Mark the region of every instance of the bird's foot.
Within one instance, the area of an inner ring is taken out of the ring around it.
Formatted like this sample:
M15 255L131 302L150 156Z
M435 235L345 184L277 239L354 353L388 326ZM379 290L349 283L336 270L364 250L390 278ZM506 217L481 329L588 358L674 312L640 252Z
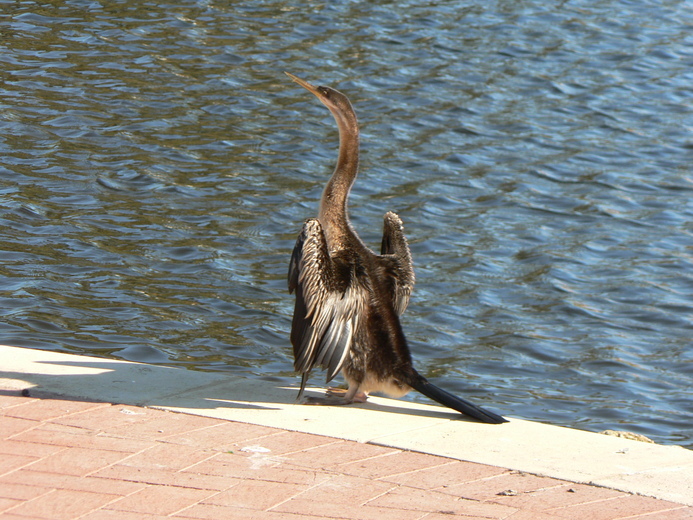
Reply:
M328 388L325 394L325 397L307 397L304 404L317 405L346 405L354 403L365 403L367 400L367 395L363 392L358 392L350 398L348 390L337 388Z
M329 387L326 392L326 398L336 398L347 399L349 391L344 389L339 388ZM358 403L363 403L367 402L368 397L366 393L362 392L358 392L352 397L351 401Z

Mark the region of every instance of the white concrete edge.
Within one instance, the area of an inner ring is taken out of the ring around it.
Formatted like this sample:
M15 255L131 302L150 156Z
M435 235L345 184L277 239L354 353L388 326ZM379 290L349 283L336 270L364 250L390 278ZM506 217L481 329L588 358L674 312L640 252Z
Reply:
M383 398L370 398L368 404L343 407L326 407L295 404L296 389L280 387L257 379L242 379L228 374L200 372L176 368L0 345L0 390L17 391L36 388L44 392L75 398L84 398L115 403L145 406L363 442L367 442L501 467L581 483L588 483L693 506L693 452L682 447L651 444L518 419L502 425L488 425L462 419L459 414L440 407Z

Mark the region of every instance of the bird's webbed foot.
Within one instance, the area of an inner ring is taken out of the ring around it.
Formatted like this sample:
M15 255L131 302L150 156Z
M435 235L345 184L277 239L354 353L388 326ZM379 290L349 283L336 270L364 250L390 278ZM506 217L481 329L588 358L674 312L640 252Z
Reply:
M348 390L330 387L326 392L324 397L307 397L305 404L318 405L346 405L354 403L365 403L367 400L367 394L363 392L358 392L355 390Z
M347 390L339 388L329 387L326 392L326 398L331 399L340 399L349 400L349 402L364 403L367 401L368 395L364 392L360 392L352 390Z

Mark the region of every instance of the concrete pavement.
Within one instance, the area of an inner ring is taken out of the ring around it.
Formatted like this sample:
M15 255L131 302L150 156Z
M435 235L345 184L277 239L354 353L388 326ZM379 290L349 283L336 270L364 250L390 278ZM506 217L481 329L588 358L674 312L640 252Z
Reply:
M347 407L317 407L294 404L296 388L282 388L259 380L240 380L232 376L29 349L0 346L0 420L4 463L0 463L0 510L5 518L129 518L115 515L115 511L187 518L270 518L386 518L426 518L454 514L469 518L607 518L693 518L693 483L693 452L680 447L650 444L516 419L502 425L486 425L460 419L459 415L439 407L374 397L367 404ZM40 505L63 503L48 499L62 496L65 504L76 504L68 495L82 492L85 506L73 516L46 516ZM258 503L236 502L245 488L263 499ZM90 486L107 482L123 489L115 494ZM55 485L54 475L70 476L72 484ZM321 492L331 498L324 509L316 509ZM171 486L188 490L167 499ZM114 449L90 444L95 440L120 446ZM31 397L21 397L21 390L28 390ZM89 456L89 450L97 450L99 457Z

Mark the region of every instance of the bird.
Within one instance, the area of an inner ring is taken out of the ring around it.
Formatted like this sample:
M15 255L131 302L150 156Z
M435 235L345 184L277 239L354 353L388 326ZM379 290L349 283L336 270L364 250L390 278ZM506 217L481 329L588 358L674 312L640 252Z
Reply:
M295 293L295 304L290 337L293 349L295 370L303 375L297 401L301 401L311 370L316 366L326 369L326 384L341 371L348 385L348 390L329 389L324 399L308 398L308 403L342 405L366 401L369 392L378 392L393 397L401 397L413 389L441 404L482 422L496 424L507 422L503 417L456 396L436 386L415 370L409 348L399 318L408 305L415 281L411 252L403 230L402 220L393 212L385 213L380 255L369 249L356 233L348 216L348 198L359 169L359 126L353 106L345 94L326 86L316 86L286 71L289 78L310 92L329 109L336 122L339 133L339 149L336 167L322 194L317 217L305 220L291 255L288 276L289 293Z

